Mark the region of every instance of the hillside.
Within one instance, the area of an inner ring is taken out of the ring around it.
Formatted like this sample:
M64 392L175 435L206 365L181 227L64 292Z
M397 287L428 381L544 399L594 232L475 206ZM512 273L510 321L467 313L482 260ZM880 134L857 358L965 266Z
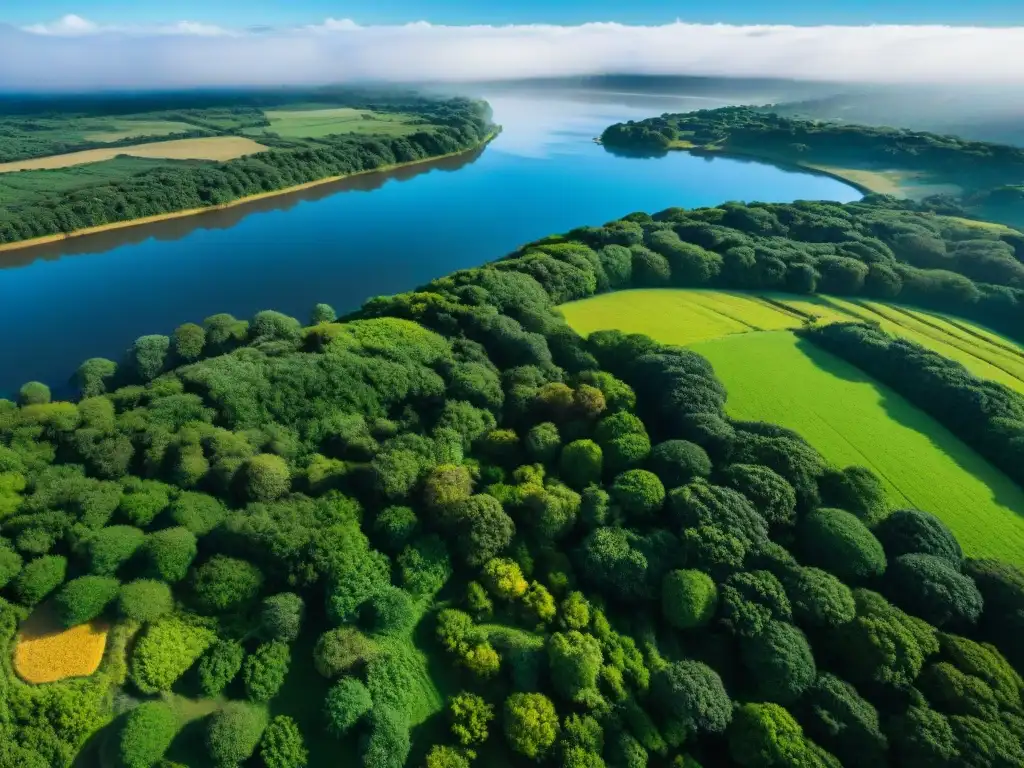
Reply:
M797 433L767 422L736 420L710 362L693 351L610 330L582 338L565 323L556 306L606 291L651 285L825 292L920 303L1009 332L1020 327L1020 289L974 281L994 268L1016 281L1010 236L883 204L742 206L642 215L541 240L485 267L457 272L406 294L372 299L350 318L317 304L307 323L267 310L245 321L223 314L136 341L121 361L88 359L76 373L81 399L54 403L45 384L27 382L16 403L0 400L0 628L14 654L28 637L31 675L87 670L96 653L58 636L39 642L40 611L84 635L106 634L104 657L95 674L43 684L23 683L6 664L0 682L0 765L239 765L294 768L342 760L374 768L466 768L473 762L626 768L657 766L1017 765L1024 763L1020 630L1024 575L1011 563L965 558L962 543L931 510L894 510L883 480L867 467L833 465ZM952 371L950 381L966 397L979 387L1010 408L1020 396ZM957 273L912 264L923 241ZM1017 440L1016 423L1004 420L998 439Z

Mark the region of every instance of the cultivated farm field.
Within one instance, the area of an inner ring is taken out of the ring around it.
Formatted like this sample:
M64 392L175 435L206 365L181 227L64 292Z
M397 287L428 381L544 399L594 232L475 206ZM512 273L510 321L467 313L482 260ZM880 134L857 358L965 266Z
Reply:
M30 170L62 168L111 160L124 155L133 157L178 160L198 160L225 161L264 151L266 147L246 137L236 136L219 136L219 137L184 139L104 149L96 149L0 164L0 174Z
M561 309L568 322L584 335L600 329L615 328L628 332L643 333L665 343L686 345L740 333L798 328L806 322L876 322L889 333L905 338L959 362L977 376L998 382L1024 394L1024 348L1008 339L973 323L911 308L864 300L852 300L823 296L799 296L773 293L761 294L682 289L641 289L614 292L563 305Z
M246 133L257 136L265 132L277 134L284 138L305 138L316 139L331 135L350 134L381 134L391 136L407 135L423 129L422 121L414 115L398 113L383 113L351 108L269 110L264 113L270 122L270 128L249 128Z
M89 676L96 672L103 658L108 632L108 626L102 621L89 622L67 629L60 625L50 606L42 606L23 624L19 633L13 657L13 667L18 676L27 682L35 684L48 683L68 678Z
M562 305L564 317L581 335L612 327L630 333L644 333L661 342L689 346L709 359L729 392L727 412L736 419L769 421L796 430L833 464L868 466L883 479L893 507L917 507L937 513L953 530L969 554L1024 563L1024 491L930 416L849 364L801 340L791 331L807 322L876 321L888 332L905 337L958 361L974 373L1024 392L1024 350L1011 340L969 322L899 306L818 296L768 295L680 289L643 289L616 292Z
M884 481L892 506L922 508L938 515L954 532L969 556L997 558L1024 565L1024 491L927 414L851 365L784 331L743 335L695 344L690 348L708 358L728 390L727 413L736 419L770 421L797 431L836 466L859 465L872 469Z

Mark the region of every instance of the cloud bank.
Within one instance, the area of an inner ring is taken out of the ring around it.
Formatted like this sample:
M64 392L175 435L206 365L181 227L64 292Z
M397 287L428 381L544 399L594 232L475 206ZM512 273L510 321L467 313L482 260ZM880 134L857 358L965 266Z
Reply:
M442 26L421 22L398 26L362 26L348 19L328 19L321 24L289 29L232 30L189 22L155 26L101 26L79 16L68 16L54 22L19 28L0 26L0 89L67 89L320 84L359 81L437 81L450 82L607 74L612 73L787 78L818 81L881 83L1000 83L1024 85L1024 29L934 26L744 26L674 23L658 26L628 26L611 22L578 25Z

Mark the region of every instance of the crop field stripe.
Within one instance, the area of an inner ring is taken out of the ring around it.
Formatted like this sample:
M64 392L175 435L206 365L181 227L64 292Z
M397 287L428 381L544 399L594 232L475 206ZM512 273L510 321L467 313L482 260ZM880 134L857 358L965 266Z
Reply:
M895 332L920 343L924 346L959 362L977 375L999 382L1020 392L1024 392L1024 365L1001 352L979 348L979 344L966 342L900 310L896 307L883 306L873 302L862 302L862 306L886 322L882 324L884 329L887 323L897 327Z
M866 463L883 477L893 504L907 504L934 512L950 526L970 556L1000 558L1020 565L1024 564L1024 491L924 412L851 365L800 340L789 331L737 335L690 346L709 359L729 392L726 410L733 418L764 420L794 429L805 437L829 461L838 466Z
M224 161L264 151L268 148L244 136L219 136L217 137L185 139L146 143L123 147L88 150L9 163L0 164L0 174L29 170L56 169L111 160L124 154L133 157L178 160L201 160Z
M956 318L946 315L936 314L928 316L934 321L940 323L945 327L949 327L958 331L965 340L975 342L979 340L1014 356L1024 359L1024 348L1008 339L977 325L970 325ZM907 312L913 315L924 314L909 308L902 308Z
M966 351L973 351L986 354L990 357L1004 361L1012 367L1024 364L1024 352L1013 350L998 346L979 336L974 336L964 333L960 329L944 325L942 320L923 312L915 311L897 305L893 305L887 308L895 314L904 316L924 325L946 338L957 341L957 344L950 343ZM1024 372L1024 368L1019 371L1006 371L1019 378Z

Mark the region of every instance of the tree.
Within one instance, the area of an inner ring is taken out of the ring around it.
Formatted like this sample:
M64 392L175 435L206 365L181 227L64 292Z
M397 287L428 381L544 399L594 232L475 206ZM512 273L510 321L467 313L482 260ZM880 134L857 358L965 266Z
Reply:
M593 483L599 482L602 474L603 458L603 453L598 444L588 439L572 441L562 449L560 460L560 475L572 488L582 489Z
M505 513L499 501L488 494L477 494L456 502L449 516L457 532L455 543L465 562L472 567L479 566L495 557L508 547L516 533L516 527L511 517Z
M152 622L171 612L174 606L174 600L169 586L164 582L146 579L139 579L122 585L118 597L118 612L122 617L142 623Z
M18 396L18 403L24 406L49 404L51 400L51 393L49 387L42 383L36 381L32 381L25 384L20 388Z
M798 529L801 549L809 563L834 573L847 584L856 585L882 575L886 567L886 558L882 546L861 521L851 513L839 509L820 508L804 518Z
M374 531L386 550L392 552L398 552L408 545L419 530L419 521L415 513L411 508L403 506L391 506L381 510L374 522Z
M839 758L843 764L852 768L871 768L885 763L888 743L880 728L878 713L869 701L865 699L848 683L828 673L822 673L807 691L801 701L800 710L803 714L801 719L809 736Z
M272 310L266 310L255 313L249 327L249 339L257 343L269 341L294 341L298 339L301 333L301 325L297 319Z
M192 362L199 359L202 355L206 340L206 331L200 326L194 323L184 323L175 330L173 338L173 349L179 359L186 362Z
M611 490L612 497L627 515L634 518L648 519L654 516L661 508L665 499L665 489L657 475L645 470L636 469L626 471L616 477Z
M452 564L445 544L439 536L432 534L415 540L398 556L397 561L401 575L402 586L412 594L420 596L433 596L442 589L452 574ZM381 562L384 567L381 576L388 579L386 559Z
M225 768L233 767L251 758L267 725L267 716L262 708L245 702L231 701L210 716L206 737L207 748L213 764Z
M714 526L731 536L738 538L746 545L767 539L768 529L766 521L743 495L731 489L710 484L702 480L696 480L688 485L674 489L669 496L670 509L677 523L686 528L695 528L701 526Z
M4 542L0 546L0 588L7 586L20 572L23 566L23 559L16 551Z
M113 575L121 565L128 561L142 545L146 537L144 533L136 527L123 525L116 525L102 528L87 538L82 544L82 549L88 562L88 567L91 573L104 576Z
M131 709L126 715L119 734L117 751L120 764L128 768L149 768L157 763L164 755L178 731L178 716L170 705L162 701L146 701Z
M981 594L970 577L959 572L947 559L925 554L905 554L892 560L885 577L885 595L896 605L937 627L973 625L977 622L981 614L983 601Z
M717 673L701 662L687 660L668 664L656 671L651 680L651 696L673 730L683 739L702 734L719 734L725 731L732 717L732 704Z
M459 743L465 747L473 747L487 741L489 725L494 717L494 708L478 695L466 692L462 692L452 697L448 703L448 714L452 732Z
M857 615L852 621L834 628L829 634L829 643L825 646L833 657L841 660L841 672L854 684L876 684L901 689L909 687L918 676L928 656L937 652L939 648L934 629L921 620L907 615L887 602L881 595L864 589L854 590Z
M874 534L882 544L887 556L891 559L907 554L923 554L944 558L958 568L963 560L963 552L954 535L944 523L930 513L914 509L895 510L875 527Z
M603 661L603 656L599 642L593 636L573 630L565 633L556 632L547 641L547 650L552 682L557 693L572 702L593 705L600 701L600 695L597 690L597 680Z
M752 636L761 633L771 620L786 621L791 620L791 605L783 586L775 576L768 571L757 570L737 573L730 576L722 586L720 595L721 605L720 612L723 623L738 635Z
M738 707L728 734L729 753L735 762L744 768L789 768L794 765L803 768L840 768L840 762L805 738L799 724L785 708L773 703L748 703Z
M196 535L186 527L174 527L153 532L147 536L141 546L141 553L146 565L146 573L152 577L172 584L184 579L198 551Z
M713 467L706 451L697 444L684 440L670 440L659 444L652 449L650 457L650 468L661 480L668 489L685 485L695 479L709 476Z
M90 397L104 394L107 390L109 384L115 377L117 370L117 365L112 361L102 358L91 358L82 363L76 372L74 379L83 397Z
M746 547L741 539L714 526L700 526L695 528L689 528L684 531L682 542L683 562L688 568L704 571L721 581L731 573L741 568L746 552Z
M146 335L138 338L128 352L128 360L134 372L142 381L147 382L155 378L163 371L171 341L167 336L159 335Z
M562 602L560 607L561 621L563 625L570 629L583 630L589 626L591 618L591 607L583 593L575 591L570 593Z
M894 717L887 731L890 740L892 757L900 765L909 768L931 768L935 766L955 765L959 757L955 738L951 725L945 716L924 706L911 706L905 712Z
M299 635L305 611L305 606L301 597L295 593L285 592L265 598L262 603L260 615L260 633L266 640L279 640L287 643L295 640Z
M332 679L350 671L358 664L367 662L374 654L374 643L353 627L342 627L330 630L321 635L314 649L314 660L317 671L326 678Z
M14 593L20 602L27 606L31 607L35 605L48 595L64 581L67 568L67 559L61 556L45 555L32 560L26 564L14 581L13 586Z
M337 319L337 315L335 311L329 304L322 303L315 304L311 313L310 325L316 325L324 323L332 323Z
M216 697L232 682L241 669L245 656L244 650L240 643L224 640L219 640L213 644L200 660L198 667L198 673L201 690L209 697Z
M741 655L744 665L753 677L758 694L766 700L786 704L797 700L814 681L817 673L814 659L810 646L802 632L793 625L778 621L770 621L760 633L751 637L743 637L740 645Z
M940 637L940 645L943 656L963 672L984 682L990 689L1000 708L1006 711L1021 712L1024 694L1024 682L1021 677L997 649L990 645L978 643L963 637L943 633Z
M787 526L795 523L797 502L795 490L783 477L767 467L761 465L741 464L732 464L723 472L723 485L741 493L750 500L763 517L773 526Z
M130 677L137 688L143 693L152 694L170 690L175 681L181 677L213 642L216 636L211 630L187 624L179 619L166 617L150 625L136 642L131 657Z
M508 558L496 558L489 561L484 568L484 580L486 585L495 596L507 600L514 600L520 598L526 592L528 585L518 564Z
M442 520L447 520L447 511L450 507L463 500L469 498L472 492L472 478L468 470L465 466L454 464L443 464L432 469L424 482L423 498L427 506L435 511Z
M278 715L272 719L264 732L260 741L259 752L263 765L267 768L304 768L308 763L309 754L301 732L297 724L290 716Z
M243 679L248 697L253 701L260 702L269 701L277 694L284 682L290 663L291 657L289 647L284 641L272 641L261 645L245 659L242 669Z
M885 490L879 478L871 470L857 466L850 466L842 470L826 474L822 481L823 491L826 503L830 504L852 513L869 526L873 526L885 518L888 511Z
M256 598L262 586L264 578L260 569L247 561L217 554L193 572L192 589L200 607L207 612L216 614L230 611L247 604Z
M397 587L388 586L370 598L363 608L369 631L376 635L401 635L411 630L418 618L416 608L409 593Z
M704 573L694 570L674 570L665 576L662 585L662 612L666 620L673 626L679 629L688 629L703 626L710 622L716 611L718 603L718 590L713 580Z
M460 750L453 747L442 745L434 745L431 749L426 758L426 768L469 768L470 764L469 756L474 753L470 752L467 754L464 750Z
M181 526L198 536L204 535L212 530L225 518L226 511L222 503L214 497L201 493L187 491L182 493L170 503L170 516L177 526Z
M342 738L372 708L373 704L370 694L362 682L353 677L345 677L336 682L328 691L324 705L324 710L328 731L337 738Z
M542 757L554 743L558 735L560 726L554 705L547 697L539 693L513 693L506 700L504 708L504 731L509 744L514 751L533 759Z
M526 453L530 460L546 464L550 463L558 456L561 440L557 426L550 422L543 422L532 427L527 434L525 442Z
M246 498L256 501L271 501L280 497L289 491L291 481L289 467L282 457L271 454L259 454L246 460L242 470L242 479L244 491Z
M853 620L856 611L853 595L849 588L836 577L827 572L817 568L794 567L787 570L781 577L791 604L794 617L799 624L808 628L835 627Z

